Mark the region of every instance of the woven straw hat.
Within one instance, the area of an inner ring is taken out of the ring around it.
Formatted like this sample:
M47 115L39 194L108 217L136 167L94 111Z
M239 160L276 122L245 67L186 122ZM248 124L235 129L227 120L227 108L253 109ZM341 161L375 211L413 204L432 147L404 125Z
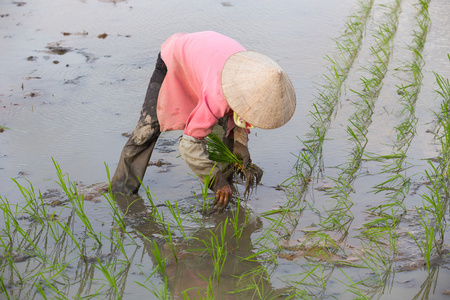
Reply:
M256 127L264 129L271 129L281 127L289 121L294 113L296 105L296 97L294 88L288 76L278 63L263 54L251 51L244 51L233 54L226 62L222 72L221 80L223 93L230 108L234 111L248 123Z

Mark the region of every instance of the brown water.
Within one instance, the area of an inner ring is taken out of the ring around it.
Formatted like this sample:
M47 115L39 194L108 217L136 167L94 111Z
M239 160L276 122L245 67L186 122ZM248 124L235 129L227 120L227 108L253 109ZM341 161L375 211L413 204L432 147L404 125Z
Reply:
M121 134L133 131L161 43L173 33L214 30L235 38L246 48L271 56L285 68L295 86L298 102L294 117L286 126L275 130L253 130L249 146L253 161L265 171L262 183L250 197L251 221L244 231L238 248L232 235L231 228L227 226L228 254L221 281L217 288L217 299L259 299L258 293L251 292L234 295L225 293L242 287L235 276L264 265L271 281L263 280L268 298L282 294L292 287L307 290L311 298L354 298L343 270L354 283L370 276L370 270L345 267L340 264L320 263L314 273L317 277L308 286L300 283L315 265L303 258L309 253L297 248L307 229L318 224L318 213L331 202L326 190L334 185L332 177L339 173L339 166L347 162L352 148L345 130L355 109L349 104L357 98L350 90L358 87L358 78L369 59L370 31L379 15L380 8L374 9L365 40L344 88L336 116L328 131L323 153L323 174L311 183L304 199L309 203L303 213L285 221L292 234L277 258L278 264L244 261L239 259L262 249L260 238L271 223L260 215L287 203L285 191L275 188L294 173L295 157L303 147L298 138L305 140L311 119L309 115L316 91L328 64L323 56L337 51L333 39L339 36L348 15L354 12L357 0L283 1L155 1L37 0L26 2L0 1L0 124L14 129L0 133L0 195L13 203L23 204L24 200L11 178L32 183L35 189L45 191L58 188L52 156L73 179L87 185L106 181L105 162L113 173L126 138ZM430 3L431 27L423 54L425 61L423 86L416 106L417 132L408 151L408 160L413 166L407 173L418 192L408 194L404 202L409 212L400 227L404 228L399 239L399 252L381 286L371 281L358 285L369 298L395 299L446 299L445 291L450 288L449 258L438 260L430 273L424 268L420 251L405 232L422 233L414 207L421 204L420 193L426 191L424 171L427 166L425 159L439 156L439 146L433 135L435 116L441 101L436 99L433 71L450 78L450 64L446 56L450 37L450 4L444 0ZM375 106L366 151L381 155L390 153L396 117L395 94L399 75L395 68L403 64L415 12L414 1L403 0L393 52L382 90ZM155 194L156 202L175 201L191 215L197 202L191 191L201 192L199 183L179 156L176 142L182 131L162 133L151 161L164 160L168 165L150 166L143 183ZM188 218L184 221L188 235L199 238L189 245L182 240L179 231L175 237L180 258L178 263L168 262L169 289L173 296L182 299L181 292L193 287L207 288L205 280L212 272L211 261L191 249L202 248L201 239L208 240L211 233L231 212L203 218L203 227ZM371 193L372 187L385 179L381 163L370 161L361 165L362 174L353 184L354 217L347 237L340 242L348 256L335 259L347 261L360 255L359 228L367 219L366 208L385 202L386 195ZM121 265L116 261L122 255L112 248L89 251L94 262L77 264L77 252L67 251L66 261L74 260L67 272L70 284L61 288L67 296L88 295L98 289L103 291L101 298L115 298L102 287L102 274L94 267L96 257L115 264L117 274ZM154 296L141 285L156 267L152 245L134 233L139 246L127 245L126 249L132 264L116 278L125 299ZM138 203L133 209L137 215L128 220L129 230L141 230L151 241L156 240L164 253L170 253L161 236L161 229L142 214L149 207ZM103 198L100 203L87 202L88 214L98 231L108 236L112 219ZM49 255L60 249L73 249L68 241L48 247ZM34 268L39 263L28 260L18 265L24 272ZM74 231L81 236L84 230L80 222L73 222ZM154 276L150 279L158 288L162 277ZM160 211L169 216L167 206L159 206ZM25 286L24 291L37 292L32 286ZM190 298L196 298L197 290L189 292ZM376 7L390 1L374 1ZM67 209L61 216L72 219ZM56 192L56 200L65 198ZM274 231L274 235L283 236L281 231ZM15 296L25 296L16 289Z

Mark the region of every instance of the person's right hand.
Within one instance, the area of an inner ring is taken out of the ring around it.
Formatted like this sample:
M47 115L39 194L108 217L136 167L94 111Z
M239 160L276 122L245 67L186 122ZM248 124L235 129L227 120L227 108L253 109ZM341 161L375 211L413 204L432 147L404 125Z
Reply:
M218 189L215 193L215 199L213 204L214 208L214 210L220 213L227 207L228 203L231 198L232 192L230 185L226 185Z

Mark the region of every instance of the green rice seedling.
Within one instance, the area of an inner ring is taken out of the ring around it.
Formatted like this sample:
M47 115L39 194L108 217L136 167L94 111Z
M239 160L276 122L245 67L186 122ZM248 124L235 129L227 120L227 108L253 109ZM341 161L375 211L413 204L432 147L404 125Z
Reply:
M60 233L59 228L54 221L56 218L56 211L49 215L48 209L48 205L46 204L40 191L39 190L37 196L32 184L28 180L29 188L25 187L20 184L14 179L11 180L16 184L27 203L25 206L21 207L20 212L21 216L22 214L29 215L32 219L34 221L44 228L48 232L55 242L58 242L60 238ZM10 210L8 207L4 206L4 209ZM18 211L14 214L17 216Z
M246 187L244 193L244 197L248 196L251 191L259 184L263 175L263 171L256 165L250 162L244 169L242 159L231 152L230 150L218 136L211 132L206 138L207 145L207 149L209 153L209 158L213 161L228 164L233 167L238 166L235 170L236 174L241 176L246 182Z
M202 199L200 200L197 196L195 192L193 192L194 196L199 204L201 208L201 213L205 215L208 211L209 204L214 197L209 197L208 195L209 191L209 187L213 180L212 175L213 169L211 169L210 173L203 178L204 185L201 180L199 180L201 188Z
M297 162L301 167L301 171L287 179L280 184L282 186L286 186L286 183L290 182L294 179L301 182L300 189L308 184L310 177L309 177L312 173L314 169L314 161L309 153L315 153L309 150L312 144L309 143L314 141L305 141L301 143L305 146L304 150L297 156Z
M356 155L353 156L358 158L360 160L362 156L362 151L365 147L367 143L368 140L366 136L367 130L368 132L367 127L364 121L360 119L360 117L355 115L353 119L349 120L353 128L349 126L347 127L347 131L350 135L350 139L354 140L354 141L357 145L357 149L359 150Z
M61 228L70 238L78 250L80 254L80 255L86 262L86 258L84 254L83 256L84 251L84 247L82 241L79 242L73 233L68 223L63 223L58 220L56 220L56 222Z
M439 89L435 91L443 98L443 102L448 104L449 102L450 104L450 82L448 78L445 78L440 75L436 73L434 73L435 75L436 83L438 84L439 88ZM448 54L448 58L450 61L450 54Z
M59 165L52 157L52 159L55 167L57 171L57 174L59 181L56 182L62 189L68 197L73 209L86 228L88 235L100 245L102 244L101 240L95 231L88 217L85 212L84 203L84 196L79 194L76 185L70 181L67 174L63 174ZM67 177L67 183L65 178L65 177Z
M26 200L27 204L26 206L22 207L22 212L29 215L35 221L44 226L44 223L47 218L45 204L41 201L40 205L37 200L36 194L33 186L28 180L29 188L27 188L18 183L15 179L11 180L16 184L20 191L24 199ZM42 200L42 196L41 199Z
M335 206L330 210L326 211L327 217L322 221L318 224L322 227L322 230L336 231L342 233L347 236L348 232L348 229L352 222L354 217L350 213L350 207L345 204L345 202L341 202L337 205L343 205L341 206Z
M149 282L151 286L151 289L147 284L143 284L139 282L135 281L135 283L136 283L153 294L157 299L162 299L167 300L165 299L170 299L171 294L170 296L167 279L165 277L162 284L160 284L159 288L155 286L153 282Z
M106 199L111 209L111 216L114 220L117 225L125 232L126 224L124 217L125 214L121 211L117 205L116 201L114 200L114 196L112 190L110 175L109 169L107 164L105 162L105 167L107 175L109 188L107 193L103 193L104 198ZM131 202L130 207L132 204Z
M270 275L265 265L260 265L247 271L240 275L232 275L238 278L237 288L230 293L236 294L245 292L249 292L253 291L253 294L248 298L253 299L267 299L269 293L265 292L265 285L270 285Z
M9 294L3 278L3 273L2 275L1 273L2 276L0 276L0 294L1 294L8 300L12 299Z
M209 248L207 247L209 253L212 259L215 272L217 283L219 283L219 278L225 264L227 253L226 230L228 222L228 219L225 219L225 221L219 228L219 235L215 235L211 230L211 235L212 235L210 239ZM207 241L205 243L207 245L208 245Z
M158 244L154 240L150 240L147 236L138 231L137 232L145 241L153 246L151 250L152 254L156 261L157 265L156 267L148 278L147 282L151 276L153 276L159 269L164 280L167 280L166 263L166 259L167 261L168 257L165 257L163 252L160 251Z
M151 290L152 294L158 298L159 299L170 299L170 294L167 281L167 278L164 278L164 280L162 284L160 284L159 291L155 286L155 288Z
M438 250L440 248L436 243L434 227L431 222L428 216L428 213L425 209L424 212L425 218L420 212L420 211L416 206L416 210L420 218L419 223L425 231L425 237L420 239L420 241L412 234L408 231L408 233L413 239L417 245L421 252L423 256L427 266L428 272L430 272L431 266L431 256L435 245Z
M278 258L276 254L274 249L270 248L269 248L267 244L260 244L258 250L256 251L252 254L242 258L240 259L244 261L255 262L277 265L278 263L277 258ZM267 234L265 238L266 238L267 241L271 241L275 246L275 241L278 241L273 234Z
M360 256L362 262L364 266L371 270L375 274L377 281L379 285L383 285L384 281L383 279L384 275L391 270L391 263L388 257L388 255L383 247L378 241L374 241L368 240L365 245L361 240L361 248L364 254L364 257Z
M211 276L207 279L199 274L199 275L204 281L208 283L206 289L198 287L193 287L186 290L182 292L184 300L188 300L191 298L188 296L188 292L193 290L197 290L197 296L199 296L193 299L209 300L213 300L216 299L215 296L215 291L216 284L214 283L215 279Z
M370 212L374 215L377 216L374 220L364 223L362 228L364 228L361 233L364 237L370 241L375 242L381 243L389 246L393 253L397 253L397 228L400 221L401 217L406 211L402 202L390 202L384 205L380 205L380 212L375 212L375 208ZM399 212L399 207L404 207L400 214ZM390 210L390 214L386 213Z
M305 256L309 256L313 258L319 258L331 262L332 260L332 255L340 251L344 251L340 245L326 232L322 231L317 231L315 232L310 232L306 237L300 248L306 248ZM344 237L340 239L341 241ZM347 233L343 234L346 235Z
M378 184L373 187L373 191L374 193L378 193L388 191L392 191L397 192L398 190L399 185L402 186L410 185L410 178L406 178L404 174L394 173L393 175L389 176L386 180L381 183Z
M112 264L110 263L103 265L100 259L97 256L97 264L94 265L95 268L99 270L103 274L104 278L104 279L109 285L113 291L115 298L119 299L123 298L122 297L123 292L120 291L117 280L117 274L119 274L124 271L124 266L126 265L122 265L117 273L115 272L115 268L117 263Z
M398 235L396 233L396 228L399 222L399 220L393 215L382 214L372 221L363 224L363 228L366 228L361 232L366 238L374 242L383 243L390 246L393 250L395 252L396 243Z
M350 283L348 284L344 282L339 278L342 276L335 277L335 281L336 280L344 285L349 288L342 294L344 294L348 291L349 291L354 295L357 297L353 299L366 299L368 300L373 298L371 297L370 297L362 290L357 286L360 285L364 283L364 280L358 281L360 282L355 282L350 278L348 274L338 267L339 271L341 271L341 272Z
M44 274L41 271L39 274L40 279L39 282L35 282L34 285L44 299L68 299L67 295L64 294L61 290L57 288L57 285L60 284L58 281L52 279L56 276L52 276L49 278ZM47 294L51 293L51 296Z
M443 99L441 106L441 111L439 115L437 115L439 122L439 124L442 128L442 133L439 139L441 144L440 167L440 177L447 180L441 184L441 188L443 188L446 196L450 195L448 189L449 182L448 180L450 172L450 130L450 117L448 116L448 112L450 108L450 83L448 78L444 78L435 72L436 81L439 87L436 91ZM448 59L450 60L450 55L448 55Z
M320 269L321 267L320 263L315 263L317 264L312 265L313 261L299 268L306 269L305 272L302 272L290 275L284 276L282 278L283 280L287 280L288 282L296 287L303 285L309 285L309 282L316 270Z
M431 186L427 186L429 194L421 194L422 198L425 202L424 205L424 209L429 212L433 215L436 226L436 230L438 231L440 243L438 243L442 246L444 239L445 232L447 228L446 219L445 221L447 210L448 202L448 198L444 199L442 193L442 187L447 185L444 180L444 177L439 175L435 166L430 162L428 163L432 166L432 171L431 175L428 171L425 171L426 174L431 183ZM438 251L439 255L442 251Z
M205 227L204 226L204 215L206 215L202 208L198 210L197 210L194 208L189 212L187 216L191 221L195 222L198 227L199 228ZM197 198L196 198L197 202L201 205L201 201ZM195 192L193 194L195 195Z
M324 298L324 294L326 290L326 286L328 281L330 280L333 273L334 265L324 265L320 262L312 261L307 261L298 265L298 269L302 271L301 272L283 277L290 285L294 287L298 290L303 290L305 297L300 299L311 299Z
M254 242L262 248L270 250L269 252L272 252L271 248L267 245L270 243L274 245L278 244L277 238L273 234L278 231L280 236L286 237L290 235L290 233L285 225L289 211L289 209L280 209L282 210L270 211L262 214L261 216L268 220L270 225L265 228L263 232ZM279 214L278 218L273 218L270 216L275 213ZM272 253L272 258L275 255Z
M117 228L111 231L111 237L108 237L104 235L101 236L105 237L111 244L111 246L113 246L120 251L125 258L127 264L130 264L130 261L127 252L123 243L124 238L120 236L120 234Z
M319 286L324 289L326 288L326 282L327 282L329 278L327 277L331 276L331 271L328 276L324 276L326 268L324 267L319 267L318 269L320 273L316 275L315 273L312 273L313 277L312 275L314 281L317 282L316 285Z
M48 259L48 258L42 250L40 246L38 244L33 238L32 232L33 228L29 228L26 232L25 229L16 221L18 220L13 220L12 223L15 232L16 232L21 236L22 240L22 244L18 245L18 249L20 249L25 253L36 258L39 258L42 262L46 262L51 263Z
M216 162L226 163L231 164L236 164L240 167L242 167L242 159L237 156L233 153L231 151L217 135L212 132L206 139L207 143L207 147L210 159Z
M219 231L217 234L212 230L209 231L210 235L209 239L199 240L204 244L206 252L208 253L211 258L213 266L215 279L219 285L220 280L220 276L226 261L227 255L226 227L228 222L228 217L224 222L219 225L217 229Z
M62 232L61 234L60 228L56 222L57 217L56 213L54 213L47 218L46 231L48 232L55 242L56 242L60 241Z
M43 298L44 299L48 299L46 293L41 285L42 284L35 283L34 285L38 291L39 293Z
M235 204L235 208L232 212L232 216L231 221L232 226L236 240L237 245L239 245L239 240L246 226L249 222L249 218L250 212L249 210L245 210L244 212L241 212L241 199L238 199ZM240 221L240 214L244 214L244 221L242 224Z
M126 228L127 226L125 222L124 216L125 216L117 206L116 202L111 198L108 197L110 196L105 196L111 208L112 212L111 211L111 216L115 222L115 225L113 229L112 227L112 231L117 232L117 235L119 231L123 234L125 234L133 244L137 246L138 244L133 237L128 231Z
M162 226L165 231L167 231L167 223L165 219L164 213L159 210L158 209L153 200L154 197L156 199L155 195L149 190L148 186L146 186L142 185L143 188L147 196L147 200L150 202L151 208L152 210L151 215L153 219L151 221L156 223Z
M13 241L12 234L14 230L12 224L13 220L15 220L17 215L17 205L15 214L11 209L11 206L7 198L2 198L0 195L0 209L2 210L3 214L5 228L1 231L4 233L4 237L7 237L8 239L9 244L12 245Z
M174 258L176 263L178 263L178 259L174 244L172 237L172 233L170 228L170 224L167 224L167 234L163 235L164 240L165 240ZM187 241L186 237L185 240Z
M186 219L187 215L185 217L181 217L180 212L177 201L175 199L174 203L175 209L170 202L171 201L165 201L165 203L173 217L177 225L177 227L180 231L184 238L187 243L189 243L188 237L185 232L183 224L183 221Z
M167 276L166 267L166 263L167 257L164 257L163 253L160 250L156 242L157 241L153 241L153 249L151 250L155 259L157 263L157 271L158 269L161 273L164 279L166 280Z
M6 259L8 266L14 274L18 279L20 284L21 283L25 281L25 279L22 275L13 259L12 254L11 244L7 245L5 243L2 237L0 236L1 247L5 250L4 254L3 255L3 259ZM0 278L6 278L4 275L6 268L2 268L0 276ZM12 278L12 273L11 276Z

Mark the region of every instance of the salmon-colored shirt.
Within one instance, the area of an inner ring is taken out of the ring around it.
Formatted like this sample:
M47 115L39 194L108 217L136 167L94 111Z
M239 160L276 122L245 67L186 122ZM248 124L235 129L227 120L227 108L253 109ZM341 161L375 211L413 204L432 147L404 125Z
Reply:
M161 56L167 67L167 72L159 93L157 109L158 120L162 131L183 130L185 134L202 140L211 132L214 125L218 123L219 119L232 112L222 92L221 83L221 73L227 59L235 53L246 50L238 42L221 34L210 31L192 33L179 33L172 36L161 46ZM231 130L230 125L234 126L233 118L230 118L228 130Z

